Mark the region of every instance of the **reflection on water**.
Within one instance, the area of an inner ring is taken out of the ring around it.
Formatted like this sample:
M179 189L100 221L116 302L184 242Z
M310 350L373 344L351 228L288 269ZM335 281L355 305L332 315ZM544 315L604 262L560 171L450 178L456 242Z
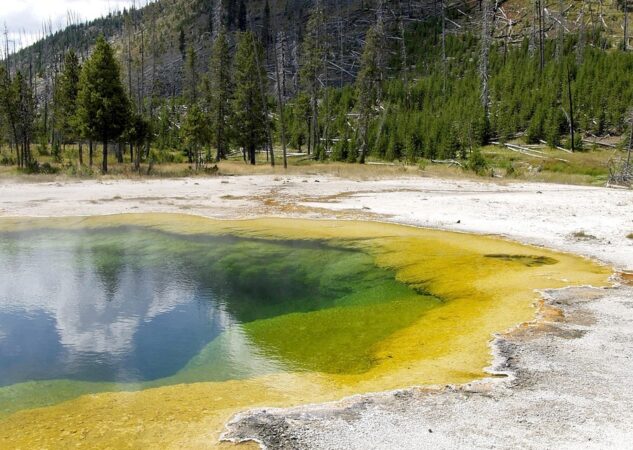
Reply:
M394 285L393 275L374 266L370 257L359 252L332 248L319 242L269 241L223 237L173 235L141 228L122 227L81 232L45 230L0 234L0 387L30 380L67 379L89 381L141 382L173 376L187 366L192 381L237 378L274 371L286 366L301 367L302 355L279 349L271 335L270 319L293 313L306 313L336 306L356 291ZM332 365L340 348L329 348L328 364Z

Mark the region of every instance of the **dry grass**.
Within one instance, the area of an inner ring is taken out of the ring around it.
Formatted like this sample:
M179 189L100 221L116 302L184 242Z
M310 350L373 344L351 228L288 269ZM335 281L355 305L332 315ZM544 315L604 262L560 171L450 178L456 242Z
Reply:
M355 180L371 180L423 176L442 177L440 178L491 180L490 176L480 176L459 167L425 161L419 164L389 163L370 161L365 165L334 162L319 162L301 157L290 157L288 169L284 169L281 158L276 158L276 167L271 167L263 154L258 154L258 165L247 164L238 157L218 163L217 170L211 165L210 170L197 172L187 163L168 163L154 164L148 175L147 164L142 164L141 173L134 171L131 161L119 165L113 155L109 160L109 172L106 178L112 179L176 178L180 177L220 175L258 175L333 176ZM582 185L602 185L606 182L608 161L614 154L614 150L595 150L570 154L559 150L539 149L545 153L546 158L537 158L511 151L505 147L487 146L483 151L495 180L519 180ZM58 174L38 174L26 175L12 166L0 166L0 178L26 179L33 182L45 182L89 178L101 178L99 154L95 154L95 166L78 168L76 161L76 149L70 147L66 151L63 165L55 163L49 155L35 155L39 163L48 163L58 169Z
M633 233L629 233L627 236L627 238L633 240Z

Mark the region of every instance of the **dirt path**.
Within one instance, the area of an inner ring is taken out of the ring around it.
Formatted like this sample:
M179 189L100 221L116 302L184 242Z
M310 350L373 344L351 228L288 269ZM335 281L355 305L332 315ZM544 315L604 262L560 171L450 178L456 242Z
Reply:
M624 286L602 290L589 288L548 292L543 321L494 340L493 349L497 356L494 369L512 375L505 378L492 378L472 385L434 390L410 389L392 393L356 397L333 405L312 406L285 411L250 412L237 418L228 436L237 439L255 438L274 448L491 448L629 448L633 438L633 388L633 287ZM45 216L110 214L132 212L181 212L219 218L274 216L363 218L468 232L501 234L513 239L585 255L622 269L633 270L633 240L626 237L633 232L633 191L545 184L506 184L426 178L370 181L357 181L311 176L276 177L263 175L254 176L144 181L91 181L63 183L22 183L4 182L0 184L0 216ZM561 310L562 314L551 313L550 304Z

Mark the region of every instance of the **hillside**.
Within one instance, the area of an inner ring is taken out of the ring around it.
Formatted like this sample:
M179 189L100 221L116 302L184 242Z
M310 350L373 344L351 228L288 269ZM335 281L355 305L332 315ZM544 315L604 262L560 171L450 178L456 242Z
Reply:
M329 0L319 4L294 0L211 1L195 0L160 0L138 10L125 11L85 24L74 25L12 56L8 64L13 75L19 69L28 76L36 96L37 111L28 141L36 139L44 156L54 148L59 163L77 158L76 154L61 155L61 145L78 143L78 138L65 139L56 118L54 94L64 53L73 48L86 63L97 35L103 34L114 50L124 90L150 130L141 160L162 163L195 162L197 167L230 154L247 156L242 138L251 132L240 120L245 104L253 106L253 124L261 128L255 147L269 158L276 145L323 160L365 162L365 158L413 163L421 160L457 164L480 174L490 173L490 163L478 152L491 144L504 145L507 141L532 157L548 148L574 151L595 145L597 137L613 136L607 146L625 145L633 96L633 52L623 51L624 16L616 3L585 1L537 3L513 0L493 4L477 0L455 1L368 2L363 0ZM211 86L212 71L224 65L229 79L223 103L227 111L213 117L219 91ZM226 58L219 64L211 65L211 49L221 28L228 29ZM123 142L130 133L118 135L117 162L125 162ZM247 69L259 80L248 91L244 76ZM4 141L12 150L16 134L4 129ZM511 160L503 163L507 174L516 174L519 170ZM252 31L240 56L238 41L250 35L238 31ZM534 152L521 145L537 146ZM606 166L595 173L606 174Z
M83 59L89 54L97 36L102 33L116 46L122 67L126 72L131 65L135 93L142 87L142 96L153 94L164 98L181 94L187 47L191 46L196 52L196 65L199 72L207 72L213 36L223 22L231 32L249 28L265 38L267 63L271 73L273 64L272 57L275 35L283 44L285 85L291 94L298 90L297 79L302 38L314 0L270 0L270 17L265 14L266 0L245 0L243 14L239 0L158 0L140 9L123 10L86 23L72 25L41 40L13 56L15 67L34 68L37 74L57 72L66 51L73 48ZM354 80L358 67L358 61L365 33L375 19L376 5L368 0L325 0L323 4L326 18L327 37L330 41L330 70L325 83L339 86ZM545 38L557 38L562 28L563 34L573 34L582 29L600 29L611 43L617 45L622 39L622 13L618 8L618 1L553 1L542 3ZM493 21L495 42L517 44L525 38L533 40L536 33L534 3L526 0L500 1ZM393 53L398 53L397 42L401 35L400 21L407 30L418 22L441 16L441 2L436 0L408 1L385 1L385 20L392 34ZM446 31L450 34L479 33L482 0L446 1Z

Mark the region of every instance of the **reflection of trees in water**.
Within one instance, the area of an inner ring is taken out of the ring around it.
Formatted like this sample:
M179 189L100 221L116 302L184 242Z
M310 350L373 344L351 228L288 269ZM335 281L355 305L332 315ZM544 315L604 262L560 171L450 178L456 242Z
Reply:
M125 271L126 265L126 257L125 250L121 244L110 243L105 245L94 245L91 250L93 268L99 279L105 293L107 301L112 301L117 293L119 285L119 280L121 273Z
M213 335L237 322L249 322L295 312L308 312L330 307L341 297L359 288L393 276L374 267L371 257L360 252L334 248L324 243L305 241L272 241L231 237L185 236L132 227L79 232L41 231L29 237L29 245L17 252L19 264L5 274L17 291L8 296L15 305L33 303L33 307L46 313L53 321L62 349L55 357L61 372L85 374L97 370L96 379L134 379L130 370L152 371L152 358L159 357L169 361L169 350L191 358L200 348L194 346L208 343ZM0 267L11 260L0 245ZM154 351L158 346L164 349L157 353L144 353L144 349ZM179 331L171 334L160 331L161 327ZM89 362L98 360L103 364L96 369ZM22 289L23 285L35 286L28 293Z

